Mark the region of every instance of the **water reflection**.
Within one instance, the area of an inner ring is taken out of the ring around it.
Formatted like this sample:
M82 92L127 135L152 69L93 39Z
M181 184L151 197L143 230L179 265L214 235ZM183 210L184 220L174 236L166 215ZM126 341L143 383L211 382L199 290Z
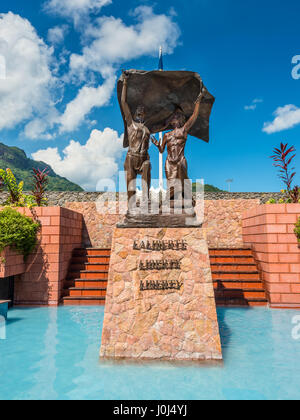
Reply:
M0 340L6 340L6 321L4 316L0 315Z
M39 394L39 398L45 400L55 400L59 397L58 393L55 389L55 383L58 371L56 362L58 339L57 337L58 333L58 327L57 323L58 317L58 308L51 308L47 314L47 322L45 322L45 331L43 336L41 337L43 341L39 360L33 367L35 373L33 376L33 381L35 385L31 388L31 394Z

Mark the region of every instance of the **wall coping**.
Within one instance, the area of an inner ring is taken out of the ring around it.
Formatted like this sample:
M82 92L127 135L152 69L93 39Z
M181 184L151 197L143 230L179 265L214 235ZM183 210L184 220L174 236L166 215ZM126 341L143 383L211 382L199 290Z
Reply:
M248 200L259 199L262 204L266 203L268 201L272 198L278 200L284 197L282 193L262 192L240 192L236 193L222 192L205 192L205 200L241 200L245 199ZM95 202L105 193L101 192L49 192L46 194L50 206L59 206L63 207L68 202ZM8 197L8 192L0 192L0 205L4 204ZM119 201L127 201L127 193L117 193L117 197ZM115 202L115 194L111 194L111 200ZM195 193L194 196L197 200L197 196Z
M16 207L6 206L0 205L0 211L1 211L8 207L14 209L20 213L21 214L30 217L35 216L39 217L44 216L63 216L69 214L79 214L81 218L81 214L73 210L60 206L50 206L38 207L34 207L31 209L27 207Z
M290 203L286 204L267 204L259 205L255 208L250 210L248 210L244 213L243 214L243 218L245 219L254 217L267 214L283 214L281 213L287 214L285 213L292 214L296 214L300 213L300 203Z

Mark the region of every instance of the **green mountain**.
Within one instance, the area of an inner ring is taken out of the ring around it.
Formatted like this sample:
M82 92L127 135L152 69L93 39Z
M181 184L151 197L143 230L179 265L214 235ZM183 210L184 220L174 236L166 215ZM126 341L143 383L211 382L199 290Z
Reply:
M218 188L214 186L209 184L205 184L204 190L206 191L204 192L223 192L225 191L221 190ZM193 192L196 192L197 183L193 183Z
M47 169L49 173L49 178L48 191L84 191L81 187L56 174L50 166L42 162L38 162L28 158L23 150L16 147L10 147L0 143L0 168L6 170L4 169L10 168L14 174L18 182L24 181L24 191L30 191L32 187L32 170L33 168L42 170Z

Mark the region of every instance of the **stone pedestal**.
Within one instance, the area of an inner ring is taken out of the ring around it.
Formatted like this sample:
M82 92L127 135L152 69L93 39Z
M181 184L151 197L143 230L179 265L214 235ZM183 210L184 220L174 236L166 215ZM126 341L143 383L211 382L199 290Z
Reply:
M101 350L101 359L125 359L183 361L222 360L222 354L208 249L207 243L200 228L124 228L115 230L113 239Z

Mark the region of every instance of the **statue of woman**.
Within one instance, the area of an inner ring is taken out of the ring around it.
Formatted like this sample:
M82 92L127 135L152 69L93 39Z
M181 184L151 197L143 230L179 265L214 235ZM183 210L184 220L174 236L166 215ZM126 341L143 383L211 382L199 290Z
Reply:
M196 122L199 115L201 102L203 97L207 91L202 85L201 91L195 103L194 112L187 122L183 112L179 107L172 115L167 122L166 126L172 125L173 130L165 134L161 145L153 136L152 141L162 154L167 146L168 154L165 167L168 184L168 194L172 208L174 205L174 200L181 199L183 198L186 202L190 201L190 207L194 207L195 205L192 198L192 186L188 176L188 165L185 156L185 148L188 137L188 134L190 130ZM177 197L176 192L179 184L180 188L180 193L181 197Z

